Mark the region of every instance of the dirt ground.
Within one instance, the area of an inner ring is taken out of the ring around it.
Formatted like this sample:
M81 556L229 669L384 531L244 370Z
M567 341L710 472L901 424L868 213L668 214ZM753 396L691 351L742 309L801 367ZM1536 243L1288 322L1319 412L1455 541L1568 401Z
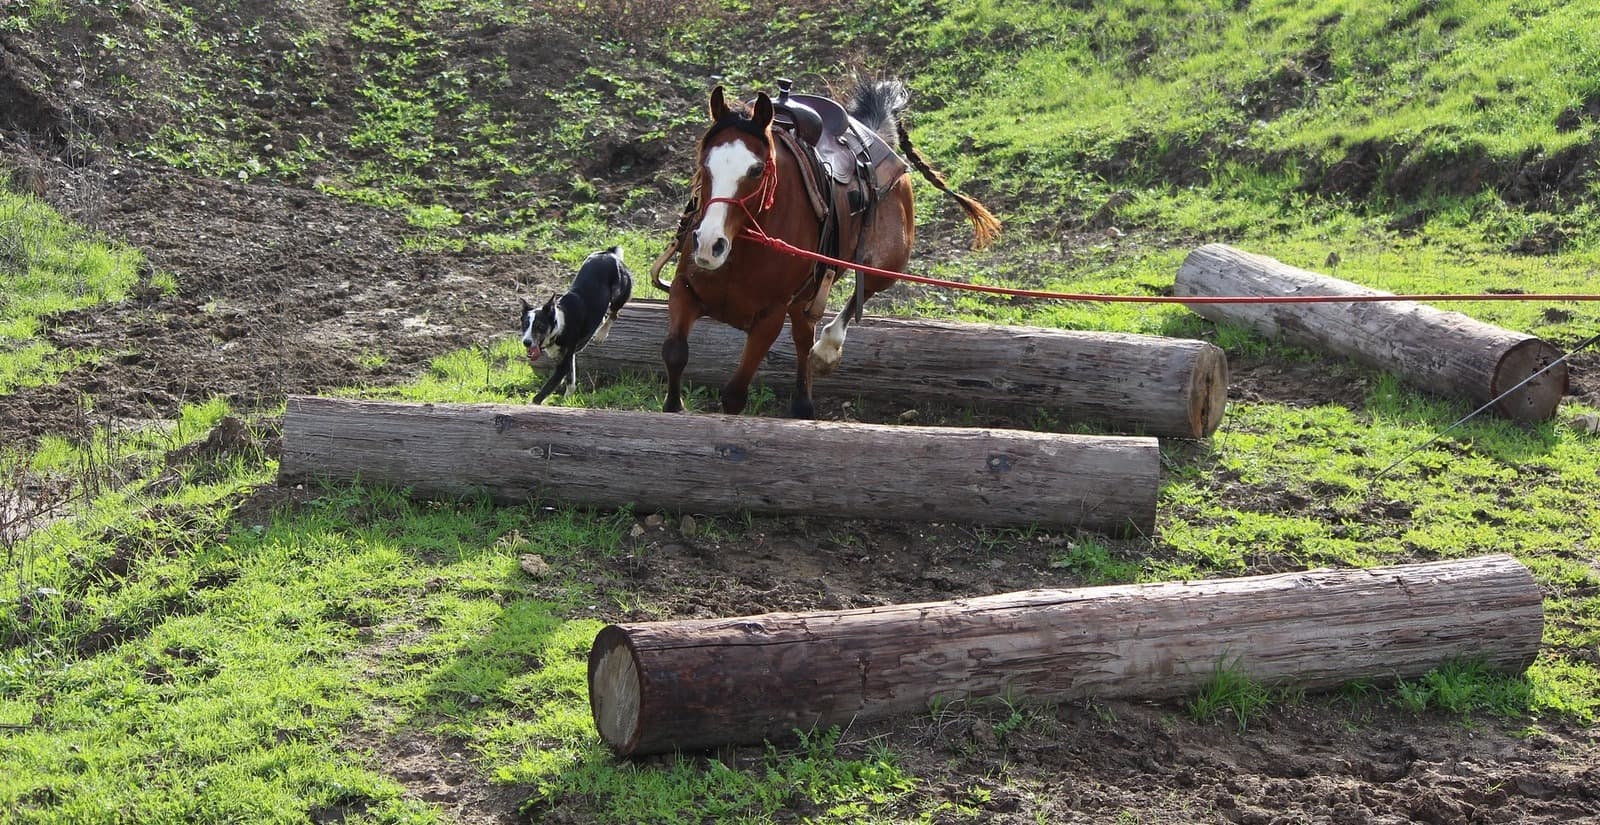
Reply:
M51 318L46 333L60 349L98 349L108 356L49 385L0 399L0 444L25 444L45 433L78 434L103 419L170 419L182 404L221 394L243 409L272 408L287 394L408 380L437 355L506 335L518 290L560 284L569 273L537 255L400 252L403 220L304 188L213 180L117 156L57 151L51 117L72 105L6 53L0 70L0 163L29 171L28 184L72 217L142 250L153 267L177 276L177 295L141 294L120 304ZM979 805L993 822L1473 823L1600 822L1600 744L1594 730L1556 723L1538 728L1407 714L1372 700L1317 698L1281 706L1246 729L1193 723L1173 704L1109 703L1043 710L1023 728L997 736L992 710L954 708L947 714L847 731L844 753L884 738L937 798ZM652 615L601 614L606 620L718 616L924 601L1081 583L1049 563L1070 536L997 541L969 526L759 519L734 531L692 529L675 516L663 523L642 519L631 550L604 574L654 607ZM462 822L568 821L561 807L517 811L525 796L490 784L453 743L411 737L371 742L396 780ZM1360 402L1360 373L1235 360L1230 398L1312 404ZM748 747L706 757L758 766L765 751ZM671 203L661 202L660 227L672 226ZM1593 358L1578 363L1577 375L1594 375ZM86 418L77 401L92 397L94 412ZM1592 398L1600 387L1578 385L1574 393Z

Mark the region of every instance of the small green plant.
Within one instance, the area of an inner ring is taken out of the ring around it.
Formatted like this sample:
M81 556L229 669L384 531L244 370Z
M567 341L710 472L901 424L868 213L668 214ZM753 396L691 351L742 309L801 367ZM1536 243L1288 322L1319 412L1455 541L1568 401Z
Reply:
M1002 698L1002 705L1006 712L1004 717L993 723L993 729L998 739L1003 742L1010 735L1030 725L1033 719L1033 714L1008 696Z
M1065 570L1081 578L1089 585L1117 584L1137 581L1143 572L1140 564L1115 558L1105 544L1095 539L1081 536L1068 542L1065 550L1054 555L1050 563L1053 568Z

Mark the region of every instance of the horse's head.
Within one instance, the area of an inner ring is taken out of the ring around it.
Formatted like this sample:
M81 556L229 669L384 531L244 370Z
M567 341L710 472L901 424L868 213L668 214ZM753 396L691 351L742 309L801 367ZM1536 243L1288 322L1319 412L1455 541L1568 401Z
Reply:
M771 206L777 172L774 166L774 145L770 130L774 115L773 103L765 93L760 93L754 105L730 107L725 99L722 87L718 86L710 93L709 112L713 122L700 141L694 178L694 198L702 206L701 219L691 235L693 264L704 270L716 270L726 262L732 250L734 240L752 216Z

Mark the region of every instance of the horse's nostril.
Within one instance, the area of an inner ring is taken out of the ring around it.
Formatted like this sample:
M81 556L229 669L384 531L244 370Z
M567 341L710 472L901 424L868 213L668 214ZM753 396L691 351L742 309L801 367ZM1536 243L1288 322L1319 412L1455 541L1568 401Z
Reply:
M726 251L728 247L728 242L724 239L717 239L712 246L712 252L714 256L721 257Z

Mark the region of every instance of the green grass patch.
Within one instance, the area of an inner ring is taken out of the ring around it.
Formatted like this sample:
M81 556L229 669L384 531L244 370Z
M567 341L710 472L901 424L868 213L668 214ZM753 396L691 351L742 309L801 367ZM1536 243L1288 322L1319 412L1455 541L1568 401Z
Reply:
M96 356L90 352L62 352L45 340L42 330L49 316L122 300L139 284L144 260L138 251L110 243L69 223L41 200L0 188L0 395L8 395L19 388L47 384L62 373Z
M1482 712L1504 717L1517 717L1525 715L1533 703L1534 689L1529 679L1489 670L1481 661L1465 660L1448 663L1414 680L1399 680L1395 687L1395 703L1414 712L1435 711L1462 716Z
M1272 690L1249 677L1235 663L1219 662L1204 686L1185 702L1185 708L1191 718L1200 723L1214 723L1230 718L1240 732L1247 729L1250 722L1260 718L1272 707L1276 700Z

